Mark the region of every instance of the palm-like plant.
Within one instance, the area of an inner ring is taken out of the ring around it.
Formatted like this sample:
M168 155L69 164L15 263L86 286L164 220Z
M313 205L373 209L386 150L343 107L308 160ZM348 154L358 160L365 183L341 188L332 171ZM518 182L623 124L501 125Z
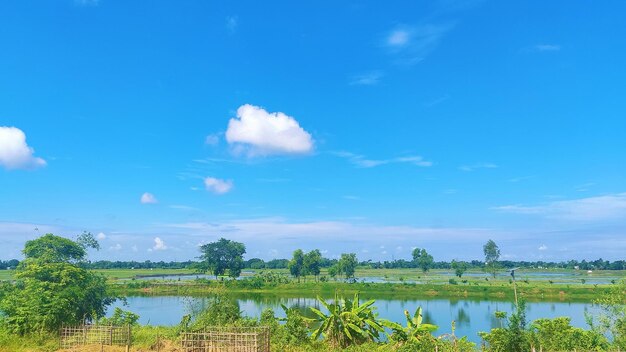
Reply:
M313 331L312 338L317 339L321 335L326 339L334 346L343 347L377 340L380 333L384 331L382 324L377 318L373 305L376 300L371 300L361 304L358 293L355 295L353 300L345 299L340 299L336 292L334 301L330 304L318 296L318 301L328 310L328 314L325 314L319 310L314 308L310 308L312 312L318 316L319 327Z
M401 343L407 342L413 340L418 341L423 338L432 338L431 333L438 329L438 326L431 324L423 323L422 308L418 306L412 318L407 310L404 311L407 323L405 327L397 323L389 321L382 321L382 325L391 329L393 333L388 336L390 340Z

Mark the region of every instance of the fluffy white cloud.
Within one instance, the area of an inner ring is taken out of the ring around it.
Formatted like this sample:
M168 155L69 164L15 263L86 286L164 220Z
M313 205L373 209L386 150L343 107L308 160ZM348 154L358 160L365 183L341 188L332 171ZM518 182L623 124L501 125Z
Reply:
M544 204L531 206L517 205L510 205L495 207L494 209L500 211L519 214L534 215L563 220L574 221L601 221L626 219L626 193L615 194L577 199L560 201L556 201Z
M150 251L156 251L165 250L168 248L164 241L158 237L155 237L154 240L155 243L153 247L148 250Z
M106 239L107 236L102 232L101 232L97 234L96 237L98 240L102 240Z
M0 126L0 165L8 169L33 169L38 167L42 167L46 165L46 161L40 158L32 156L34 152L33 148L29 147L26 142L26 137L23 131L14 127L10 127Z
M543 244L539 246L538 249L538 250L543 251L547 250L549 248L544 244Z
M224 180L212 177L207 177L204 181L207 190L216 194L223 194L227 193L232 190L233 186L232 180Z
M313 151L313 140L310 134L301 127L295 119L281 112L270 113L260 107L247 104L238 108L236 118L230 119L226 133L226 141L235 147L235 152L247 154L249 156L260 156L278 154L305 154Z
M158 201L154 195L150 193L147 192L141 195L140 202L143 204L153 204L158 203Z

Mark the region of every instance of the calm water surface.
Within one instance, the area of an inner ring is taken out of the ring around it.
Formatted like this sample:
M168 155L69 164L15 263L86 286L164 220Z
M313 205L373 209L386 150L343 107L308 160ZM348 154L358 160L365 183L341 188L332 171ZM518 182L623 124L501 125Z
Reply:
M481 342L477 334L480 331L487 331L495 327L500 327L500 323L494 316L495 311L504 311L510 313L513 309L512 302L505 302L478 300L424 299L415 300L407 299L377 299L375 304L379 317L404 324L405 320L403 311L408 310L412 315L417 307L422 306L425 320L439 326L437 335L451 332L451 321L456 321L456 336L466 336L474 342ZM172 296L165 297L143 296L141 297L127 297L127 307L120 302L113 306L129 310L140 315L140 323L155 325L175 325L179 323L183 315L192 314L201 310L209 302L207 297L194 297ZM314 298L286 298L262 296L244 296L236 298L244 315L258 318L265 308L272 308L279 317L285 316L280 304L300 307L305 315L313 317L306 307L313 307L324 310ZM564 316L570 317L573 326L586 328L585 311L594 313L595 309L589 303L546 302L542 303L527 303L527 317L528 321L540 318L552 318Z

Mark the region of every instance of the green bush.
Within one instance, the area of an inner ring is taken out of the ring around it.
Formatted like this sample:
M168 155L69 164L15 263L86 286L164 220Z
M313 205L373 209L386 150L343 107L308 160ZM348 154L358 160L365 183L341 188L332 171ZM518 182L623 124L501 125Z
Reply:
M608 346L607 338L596 332L570 326L570 317L561 317L553 319L540 319L536 320L531 324L530 331L531 344L536 350L551 351L572 351L576 350L589 351L606 350Z

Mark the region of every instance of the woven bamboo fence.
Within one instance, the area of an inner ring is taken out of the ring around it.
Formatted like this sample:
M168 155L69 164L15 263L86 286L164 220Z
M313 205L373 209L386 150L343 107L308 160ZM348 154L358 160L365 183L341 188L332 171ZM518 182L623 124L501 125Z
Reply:
M92 345L111 346L125 346L129 347L131 343L131 329L130 325L121 326L103 325L82 325L78 326L62 326L60 330L60 346L62 349L71 348L78 346Z
M270 352L270 333L268 327L207 327L203 331L185 332L181 333L181 347L183 352Z

